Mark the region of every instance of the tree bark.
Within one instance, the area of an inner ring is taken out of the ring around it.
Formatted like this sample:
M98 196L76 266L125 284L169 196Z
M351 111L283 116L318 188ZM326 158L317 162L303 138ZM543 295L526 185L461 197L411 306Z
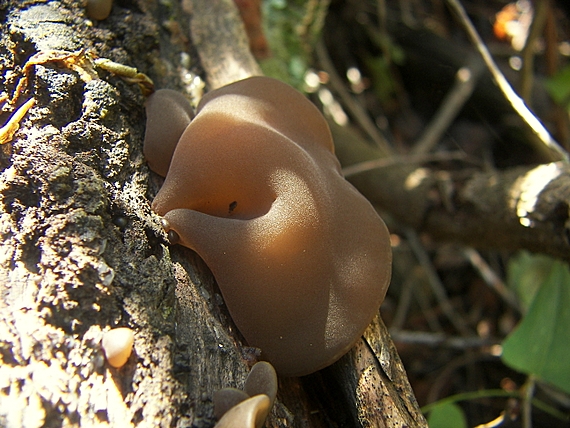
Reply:
M208 64L192 42L198 27L190 28L190 21L207 19L200 8L183 9L179 3L148 0L115 3L110 17L95 23L86 17L83 3L72 0L35 1L8 0L1 3L0 71L2 75L3 120L30 98L36 103L20 122L20 128L3 148L0 158L0 293L0 425L9 427L108 426L174 426L213 427L212 393L225 386L241 387L256 351L244 346L225 309L212 276L202 261L190 250L169 246L158 217L150 211L150 202L160 186L160 179L148 171L141 151L144 131L144 97L138 85L96 66L95 56L133 67L151 76L158 87L183 89L191 99L200 96L197 77ZM266 426L411 426L426 426L386 330L378 319L356 347L333 367L304 379L280 378L280 393ZM134 353L123 368L115 369L106 364L100 341L104 331L121 325L135 331ZM214 87L227 78L222 74L209 82ZM338 393L326 388L331 384L341 385ZM318 396L334 394L332 402Z
M157 187L156 176L151 180L141 151L144 128L144 100L139 87L101 70L90 80L88 59L76 68L63 56L85 50L152 74L160 86L183 86L183 78L191 72L183 62L182 51L189 45L183 25L189 21L174 2L171 6L141 1L126 8L116 4L109 19L98 23L87 20L81 1L12 1L2 4L2 93L12 99L25 70L24 65L34 54L42 53L45 62L28 68L29 78L15 106L32 97L37 101L11 142L2 146L0 189L2 243L0 261L0 344L2 363L0 370L0 425L12 427L109 425L114 426L213 426L211 394L221 387L242 383L248 369L229 330L209 271L194 255L182 249L171 252L158 218L151 212L149 202ZM135 330L134 354L121 370L107 366L101 347L102 330L125 325ZM158 18L176 13L187 19L165 23Z

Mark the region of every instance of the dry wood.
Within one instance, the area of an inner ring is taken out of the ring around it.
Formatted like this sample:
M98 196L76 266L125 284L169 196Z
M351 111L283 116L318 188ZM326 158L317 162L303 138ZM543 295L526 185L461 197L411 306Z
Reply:
M215 89L230 83L249 77L262 74L260 67L249 50L249 42L245 32L245 28L238 11L231 0L208 1L202 0L184 0L185 8L192 12L191 27L192 41L197 48L202 66L206 71L206 76L211 89Z

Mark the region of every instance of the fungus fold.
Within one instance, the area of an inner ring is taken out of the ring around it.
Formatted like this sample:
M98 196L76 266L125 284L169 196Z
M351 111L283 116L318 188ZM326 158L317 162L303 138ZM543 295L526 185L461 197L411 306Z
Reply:
M309 374L334 362L352 347L379 309L389 283L391 271L391 250L387 228L370 203L342 176L327 123L316 107L292 87L272 78L252 77L209 92L201 101L194 118L174 99L169 103L165 101L170 95L160 91L147 102L147 134L144 151L151 168L166 178L153 203L153 210L164 218L165 230L181 244L196 251L205 261L213 272L232 318L250 346L261 348L261 358L272 363L279 374L295 376ZM181 128L180 123L188 123L181 135L170 130ZM167 169L163 160L171 155ZM160 108L154 105L153 99L160 100Z

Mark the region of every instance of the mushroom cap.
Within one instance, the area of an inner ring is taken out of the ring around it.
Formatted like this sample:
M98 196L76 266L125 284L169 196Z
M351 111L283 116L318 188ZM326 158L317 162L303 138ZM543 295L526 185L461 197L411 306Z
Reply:
M128 360L132 352L134 340L134 334L131 329L124 327L120 327L108 331L103 335L102 342L102 348L108 362L112 367L121 368Z
M272 363L280 374L297 376L311 373L334 362L350 349L378 311L388 286L391 272L391 252L388 230L369 202L342 176L327 123L319 111L303 95L284 83L265 77L254 77L231 84L207 94L198 107L197 115L183 133L177 146L164 184L153 202L153 209L166 219L167 229L175 231L181 244L195 250L206 262L216 278L231 316L249 344L262 350L262 358Z
M166 177L174 151L179 139L190 122L194 115L191 107L184 95L176 91L168 89L161 89L149 96L145 104L147 117L145 136L143 150L150 168L159 175Z
M248 398L230 409L219 421L215 426L215 428L261 428L270 410L270 400L266 395L262 394Z
M113 0L87 0L87 4L86 6L87 10L87 14L90 19L99 20L103 20L107 18L110 14L112 9Z
M223 389L215 391L213 396L214 410L214 417L218 420L222 418L224 414L228 412L231 408L246 400L250 397L247 393L241 390L234 388L223 388Z
M244 392L249 396L263 394L267 395L270 399L272 406L277 394L278 384L277 375L273 367L269 362L261 361L255 364L248 375L244 387Z
M245 383L243 391L235 388L226 388L216 391L213 396L214 408L214 415L218 420L233 407L250 397L262 394L267 396L270 401L268 412L272 407L276 397L278 385L277 376L275 370L271 364L267 362L262 361L255 364L248 375Z

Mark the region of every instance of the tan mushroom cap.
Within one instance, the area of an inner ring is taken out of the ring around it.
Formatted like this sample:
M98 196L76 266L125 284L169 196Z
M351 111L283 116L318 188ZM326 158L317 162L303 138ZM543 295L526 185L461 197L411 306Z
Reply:
M269 397L272 405L276 398L278 387L278 382L277 375L274 368L270 363L263 361L256 363L252 368L246 380L244 387L244 391L248 396L252 396L260 394L264 394Z
M219 420L232 408L250 397L263 394L269 398L269 412L272 407L277 395L278 383L277 376L274 368L270 363L262 361L255 364L248 375L244 387L244 391L234 388L226 388L216 391L213 396L214 410L214 417Z
M223 416L226 413L233 407L246 400L251 397L247 393L241 390L234 388L226 388L219 390L215 391L213 396L214 410L214 417L219 421Z
M146 127L144 145L144 152L150 168L158 174L164 177L167 175L171 160L178 141L193 117L193 111L188 101L183 94L173 90L165 89L161 89L150 95L145 104L147 115Z
M87 0L86 11L87 11L87 15L90 19L99 20L103 20L107 18L110 14L111 10L112 10L113 0Z
M265 77L253 77L210 92L201 102L197 114L183 134L177 146L164 184L153 203L153 209L167 220L167 229L176 232L181 244L195 250L206 262L216 278L232 318L250 345L262 349L262 358L272 363L281 375L303 375L316 371L334 362L350 349L378 311L388 286L391 272L391 250L387 228L370 203L343 178L334 150L329 128L320 112L303 95L284 83Z
M224 415L215 426L215 428L261 428L263 425L270 409L270 399L265 394L260 394L249 398L233 407L226 413Z
M102 339L102 348L105 354L106 359L111 366L117 368L121 368L128 360L132 352L134 341L134 333L131 329L124 327L119 327L105 332Z

